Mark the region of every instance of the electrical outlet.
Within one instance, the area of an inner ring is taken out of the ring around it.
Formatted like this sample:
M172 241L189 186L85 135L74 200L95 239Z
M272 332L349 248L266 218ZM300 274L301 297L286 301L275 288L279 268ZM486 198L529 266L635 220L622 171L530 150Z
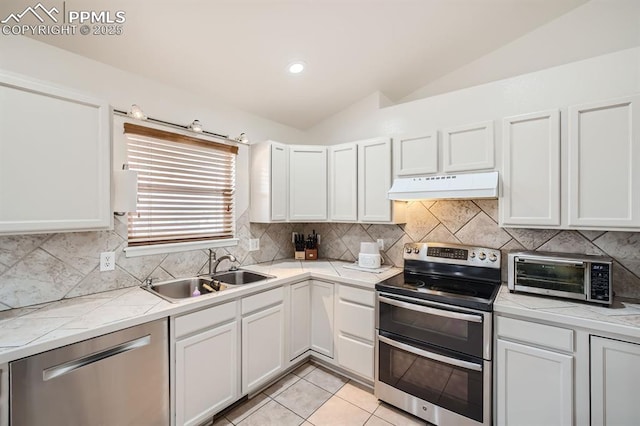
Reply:
M256 251L260 249L260 240L258 239L249 239L249 251Z
M377 243L379 250L383 251L384 249L384 239L377 239Z
M111 271L115 269L115 252L102 252L100 255L100 271Z

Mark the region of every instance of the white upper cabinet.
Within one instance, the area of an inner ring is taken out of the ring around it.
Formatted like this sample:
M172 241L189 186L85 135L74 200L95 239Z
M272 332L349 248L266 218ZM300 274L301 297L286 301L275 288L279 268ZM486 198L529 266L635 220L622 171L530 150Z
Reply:
M504 226L525 226L536 225L552 227L561 225L560 210L560 116L559 109L505 118L503 122L503 165L502 169L503 189L501 203L500 224Z
M327 219L327 148L322 146L311 146L289 145L289 221L323 221Z
M494 143L493 120L481 123L454 127L443 131L443 172L449 172L468 171L494 168Z
M13 74L0 73L0 234L13 234L29 232L53 232L109 229L112 224L112 214L110 206L110 178L111 162L109 106L105 101L66 89Z
M640 224L640 95L569 107L568 153L569 157L568 179L568 195L569 199L568 224L572 227L619 228L637 228Z
M357 177L358 174L357 143L347 143L345 144L335 145L328 147L329 163L329 221L357 221L358 196Z
M394 175L399 177L430 174L438 172L438 132L437 131L421 135L407 135L397 136L393 138L393 149Z
M381 137L357 142L358 150L358 222L391 222L398 223L404 220L403 210L406 203L390 201L386 195L392 184L391 141L389 137Z
M286 221L288 210L288 147L284 144L272 141L251 145L251 156L250 215L250 222L271 222Z

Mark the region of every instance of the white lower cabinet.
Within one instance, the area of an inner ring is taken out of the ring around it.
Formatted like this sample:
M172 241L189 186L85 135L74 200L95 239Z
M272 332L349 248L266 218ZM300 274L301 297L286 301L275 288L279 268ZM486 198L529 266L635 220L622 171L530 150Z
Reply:
M9 387L8 368L8 364L0 364L0 426L8 426L9 422Z
M311 343L311 317L310 313L311 299L311 280L290 285L289 333L289 359L290 361L306 353L310 349Z
M499 316L495 320L497 341L495 358L496 380L496 425L536 426L543 425L572 425L574 421L574 334L573 330L516 319Z
M374 377L375 320L375 294L373 290L363 289L339 284L336 302L336 347L338 365L347 370L351 371L364 378L373 381Z
M311 306L311 350L330 358L334 358L334 341L333 337L334 319L334 284L320 281L313 280L311 283L311 296L310 300Z
M640 381L640 345L633 343L595 336L591 336L590 348L591 356L590 361L591 383L591 424L595 426L602 425L637 425L640 420L640 405L638 397L637 385Z
M282 372L285 366L284 348L285 344L285 317L283 289L281 287L244 298L242 303L242 394L250 394L274 378Z
M211 417L219 411L237 400L240 396L239 353L239 336L238 323L236 318L237 306L236 301L175 318L175 338L175 425L196 425Z

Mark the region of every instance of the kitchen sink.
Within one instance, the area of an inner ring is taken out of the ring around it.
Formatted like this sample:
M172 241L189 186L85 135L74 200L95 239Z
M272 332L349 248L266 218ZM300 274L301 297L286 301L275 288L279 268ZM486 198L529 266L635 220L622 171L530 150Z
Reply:
M199 296L192 296L197 287L201 295L211 294L226 289L226 285L218 282L214 282L210 277L191 277L164 281L143 286L142 288L171 302L176 302L183 299ZM205 285L209 287L214 291L207 289Z
M264 274L245 270L236 270L234 271L230 271L213 274L212 277L213 279L219 281L221 284L238 285L248 284L264 280L271 278L276 278L273 276Z

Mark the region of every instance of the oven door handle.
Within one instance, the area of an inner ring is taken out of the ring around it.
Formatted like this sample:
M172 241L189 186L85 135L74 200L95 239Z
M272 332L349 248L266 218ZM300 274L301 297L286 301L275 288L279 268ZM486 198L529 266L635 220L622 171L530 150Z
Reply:
M388 338L384 336L378 335L378 340L389 345L413 354L436 361L466 369L481 372L482 370L482 365L449 357L419 349L409 345L395 341L395 340Z
M470 314L461 313L428 307L421 305L405 302L379 295L378 298L380 302L384 303L405 309L433 315L477 323L482 323L483 319L481 316Z
M537 259L532 259L524 257L516 257L515 260L516 263L524 263L542 265L556 264L573 266L576 267L583 267L586 263L582 261L571 260L565 259L545 259L541 260Z

